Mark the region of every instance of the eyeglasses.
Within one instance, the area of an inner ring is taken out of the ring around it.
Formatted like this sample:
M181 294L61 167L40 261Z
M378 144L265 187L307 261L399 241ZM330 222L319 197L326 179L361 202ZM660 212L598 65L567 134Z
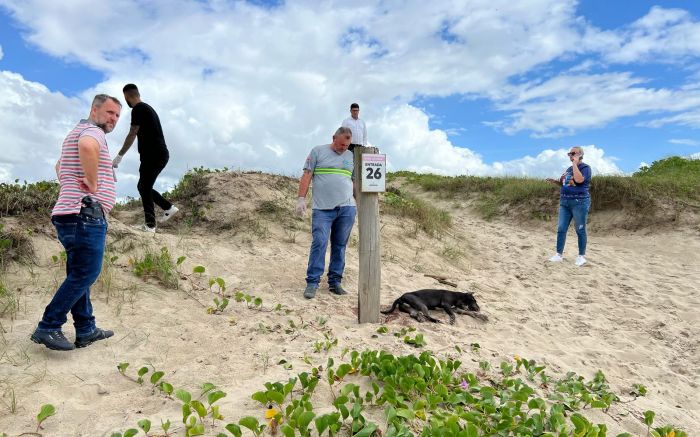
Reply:
M574 156L578 153L576 152L568 152L567 155L570 156Z

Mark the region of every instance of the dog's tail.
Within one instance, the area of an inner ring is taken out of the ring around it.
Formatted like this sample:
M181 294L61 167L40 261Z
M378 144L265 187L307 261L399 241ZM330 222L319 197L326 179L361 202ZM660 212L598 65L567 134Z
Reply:
M388 314L392 313L401 302L402 300L401 296L400 298L396 299L392 305L390 309L383 311L379 311L383 314Z

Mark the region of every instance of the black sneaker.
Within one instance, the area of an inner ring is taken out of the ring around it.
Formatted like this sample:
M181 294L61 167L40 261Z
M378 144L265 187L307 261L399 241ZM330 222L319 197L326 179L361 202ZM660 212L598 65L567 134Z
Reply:
M347 294L347 293L346 289L345 291L341 284L338 284L334 286L329 286L329 291L334 294L339 295L343 295Z
M82 348L87 346L97 341L106 339L112 337L114 334L114 332L110 330L104 330L100 328L96 328L91 334L81 337L76 337L75 347Z
M45 345L49 349L61 351L67 351L75 349L75 345L69 342L61 330L53 331L41 331L35 330L31 336L31 340L36 343Z

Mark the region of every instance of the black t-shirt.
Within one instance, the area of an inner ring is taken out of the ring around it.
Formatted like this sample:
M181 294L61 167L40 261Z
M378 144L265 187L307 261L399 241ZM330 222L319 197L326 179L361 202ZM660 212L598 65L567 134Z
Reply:
M132 107L131 118L131 126L140 126L137 133L138 145L138 150L142 161L146 159L157 159L168 155L168 152L159 118L154 109L146 103L141 102Z

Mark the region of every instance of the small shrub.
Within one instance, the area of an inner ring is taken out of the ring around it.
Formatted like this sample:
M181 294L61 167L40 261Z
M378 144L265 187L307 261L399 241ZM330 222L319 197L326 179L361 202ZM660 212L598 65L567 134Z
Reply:
M382 208L383 212L414 221L419 228L429 235L433 236L442 232L451 227L452 223L449 213L435 207L396 188L389 188L383 197Z
M169 288L178 289L178 275L176 271L176 267L167 249L164 246L159 252L147 251L142 258L132 259L132 263L135 274L142 278L152 277L157 279L160 283Z

